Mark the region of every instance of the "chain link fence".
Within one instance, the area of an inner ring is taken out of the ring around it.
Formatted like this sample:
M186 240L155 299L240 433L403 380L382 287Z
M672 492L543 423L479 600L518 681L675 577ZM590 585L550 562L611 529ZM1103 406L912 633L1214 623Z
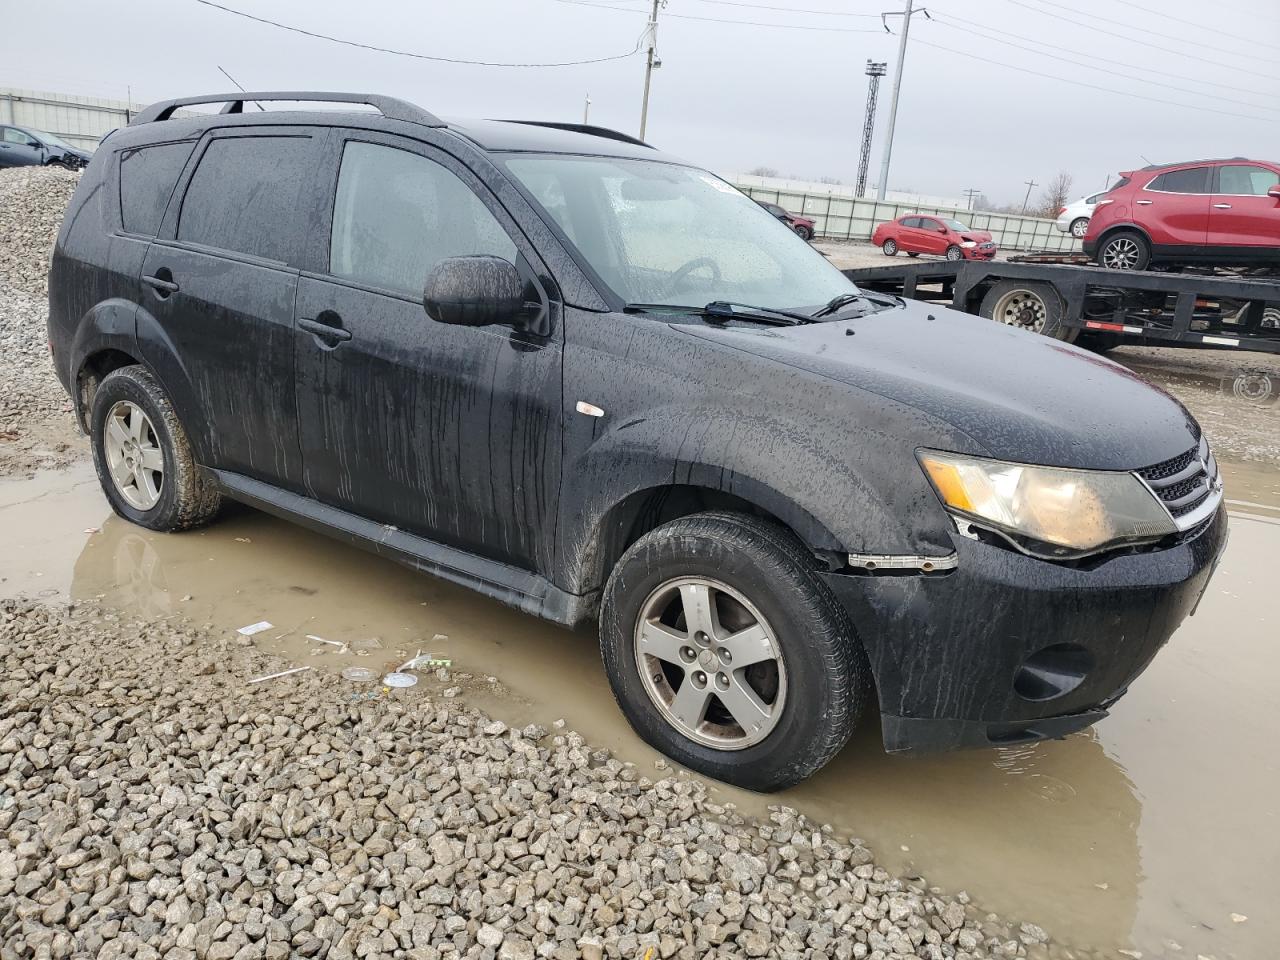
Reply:
M776 203L790 212L815 220L815 237L842 240L869 240L876 226L905 214L926 214L962 220L975 230L988 230L1000 249L1012 251L1041 251L1064 252L1081 251L1080 242L1055 228L1053 220L1015 215L969 211L961 209L893 202L791 191L739 183L738 188L754 199Z

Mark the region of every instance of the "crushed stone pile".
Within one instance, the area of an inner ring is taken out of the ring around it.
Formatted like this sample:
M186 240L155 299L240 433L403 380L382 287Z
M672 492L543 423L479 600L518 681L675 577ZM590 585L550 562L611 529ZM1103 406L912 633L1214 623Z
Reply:
M79 173L52 167L29 166L0 170L0 284L36 299L47 298L47 276L53 247L66 209L80 177Z
M712 802L701 782L674 774L653 782L567 731L509 728L454 700L434 701L416 690L352 703L342 679L315 670L248 687L246 679L282 668L282 662L174 622L126 623L89 605L70 612L9 600L0 607L0 954L10 956L212 960L376 957L589 960L593 958L951 958L1092 956L1048 945L1040 927L1011 925L916 880L891 878L859 841L842 839L786 807L775 807L770 822L751 823Z

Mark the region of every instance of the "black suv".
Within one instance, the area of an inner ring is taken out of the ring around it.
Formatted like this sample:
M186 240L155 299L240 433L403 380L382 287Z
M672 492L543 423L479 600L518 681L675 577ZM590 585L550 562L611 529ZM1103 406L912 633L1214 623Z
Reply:
M183 530L212 519L226 495L568 626L598 621L602 652L617 700L640 735L684 765L754 789L776 789L811 775L843 745L873 695L890 751L1001 744L1067 734L1100 719L1198 601L1227 536L1220 478L1197 423L1175 400L1121 367L1053 340L925 304L863 292L786 227L725 181L617 132L569 124L448 120L385 96L289 93L226 94L156 103L102 145L79 185L58 241L50 279L50 338L58 372L90 437L103 490L117 513L152 530ZM244 100L323 100L330 108L243 113ZM222 114L174 118L180 105L226 101Z

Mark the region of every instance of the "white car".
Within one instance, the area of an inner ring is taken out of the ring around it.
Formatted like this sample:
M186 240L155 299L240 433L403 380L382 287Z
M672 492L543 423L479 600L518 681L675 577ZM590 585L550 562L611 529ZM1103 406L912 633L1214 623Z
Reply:
M1063 233L1070 233L1075 239L1081 239L1086 235L1090 218L1097 203L1105 194L1105 190L1073 202L1060 209L1055 224L1056 228Z

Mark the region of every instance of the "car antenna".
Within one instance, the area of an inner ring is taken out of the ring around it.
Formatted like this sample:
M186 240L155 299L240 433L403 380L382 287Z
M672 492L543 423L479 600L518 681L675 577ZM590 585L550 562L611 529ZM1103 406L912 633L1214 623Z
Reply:
M1156 166L1156 164L1141 154L1139 154L1140 158L1144 160L1149 166Z
M225 76L242 92L247 92L245 88L237 81L224 69L220 65L216 65L217 69ZM253 101L259 110L265 112L265 108L261 104L256 101Z

